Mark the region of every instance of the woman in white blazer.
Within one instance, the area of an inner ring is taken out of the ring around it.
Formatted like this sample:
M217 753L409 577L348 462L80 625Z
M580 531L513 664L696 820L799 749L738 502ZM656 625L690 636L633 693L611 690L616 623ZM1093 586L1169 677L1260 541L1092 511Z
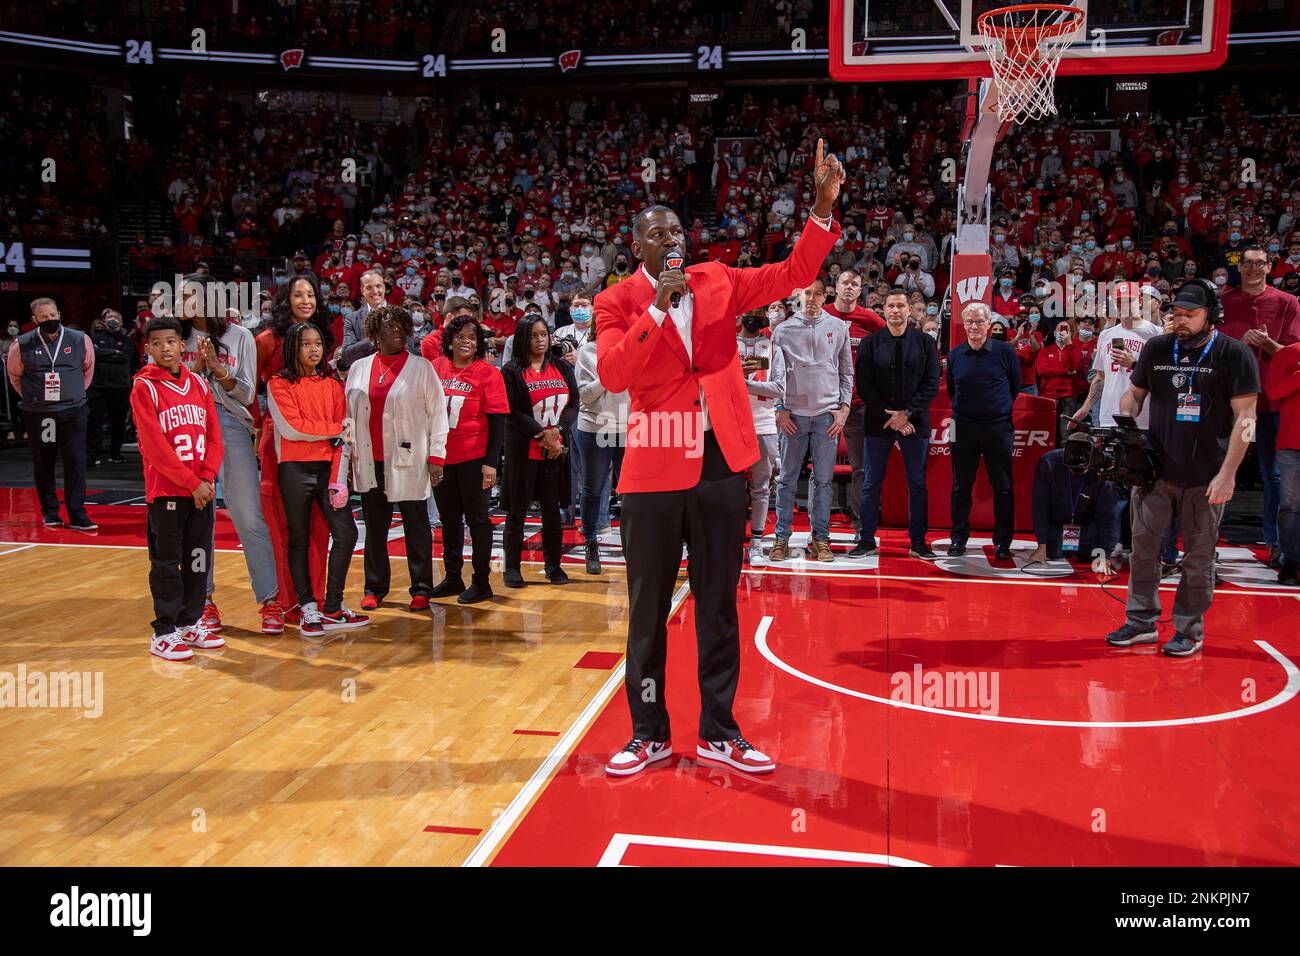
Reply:
M364 330L378 351L351 364L345 388L348 412L354 422L352 458L353 487L361 496L365 530L365 594L360 607L376 609L388 592L390 583L388 532L395 503L400 511L404 530L410 583L410 611L428 610L432 591L432 533L425 508L432 489L442 481L448 425L443 386L429 361L405 349L413 328L410 314L399 306L386 306L367 313Z

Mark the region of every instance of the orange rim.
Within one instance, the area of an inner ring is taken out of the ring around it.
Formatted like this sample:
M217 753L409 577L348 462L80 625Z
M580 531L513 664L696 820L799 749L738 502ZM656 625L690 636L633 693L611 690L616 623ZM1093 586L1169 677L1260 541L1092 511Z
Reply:
M1029 43L1035 43L1043 39L1053 39L1072 32L1082 26L1083 12L1076 7L1062 4L1035 3L1013 5L995 9L982 14L976 19L977 29L981 35L991 35L1003 41L1012 40L1015 47L1022 47ZM1053 13L1070 13L1069 17L1055 23L1046 25L1008 26L991 22L991 18L1008 14L1034 11Z

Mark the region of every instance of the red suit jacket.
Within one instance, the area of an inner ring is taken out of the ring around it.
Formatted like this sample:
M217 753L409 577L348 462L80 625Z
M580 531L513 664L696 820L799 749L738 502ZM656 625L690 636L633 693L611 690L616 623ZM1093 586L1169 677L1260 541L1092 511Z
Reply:
M736 318L745 312L765 306L811 284L841 232L836 222L829 231L809 221L787 261L751 268L734 268L710 261L686 267L693 304L690 357L669 314L660 327L648 311L655 298L654 288L640 268L628 279L602 291L594 298L598 376L610 392L628 391L630 401L628 439L617 492L679 491L696 486L702 473L702 434L695 434L701 387L717 442L731 470L743 471L758 460L757 439L736 340ZM675 423L685 441L655 441ZM641 416L650 416L647 427L636 427Z

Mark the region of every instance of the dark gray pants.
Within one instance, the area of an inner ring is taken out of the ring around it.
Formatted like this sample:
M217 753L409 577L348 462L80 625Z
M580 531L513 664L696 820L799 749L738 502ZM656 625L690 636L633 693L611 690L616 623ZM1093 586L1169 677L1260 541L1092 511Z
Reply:
M1135 489L1131 494L1132 549L1127 610L1127 622L1137 626L1153 626L1159 618L1161 606L1158 590L1161 577L1161 555L1172 519L1178 518L1184 542L1184 554L1180 580L1175 597L1172 619L1177 632L1199 641L1204 639L1203 616L1211 604L1214 588L1215 549L1224 505L1209 505L1206 485L1180 486L1160 479L1150 491Z

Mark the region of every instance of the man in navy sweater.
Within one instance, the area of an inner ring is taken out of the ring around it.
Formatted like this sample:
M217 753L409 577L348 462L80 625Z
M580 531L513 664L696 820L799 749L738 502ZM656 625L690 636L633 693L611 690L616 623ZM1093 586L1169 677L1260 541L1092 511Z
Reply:
M979 302L969 304L961 313L968 341L949 352L945 382L951 399L954 433L952 445L953 479L951 498L952 533L948 556L964 556L970 529L969 520L972 491L982 456L993 492L995 523L993 537L996 559L1009 559L1014 527L1014 505L1012 475L1013 438L1012 405L1020 387L1020 366L1013 347L989 337L991 318L989 307Z

